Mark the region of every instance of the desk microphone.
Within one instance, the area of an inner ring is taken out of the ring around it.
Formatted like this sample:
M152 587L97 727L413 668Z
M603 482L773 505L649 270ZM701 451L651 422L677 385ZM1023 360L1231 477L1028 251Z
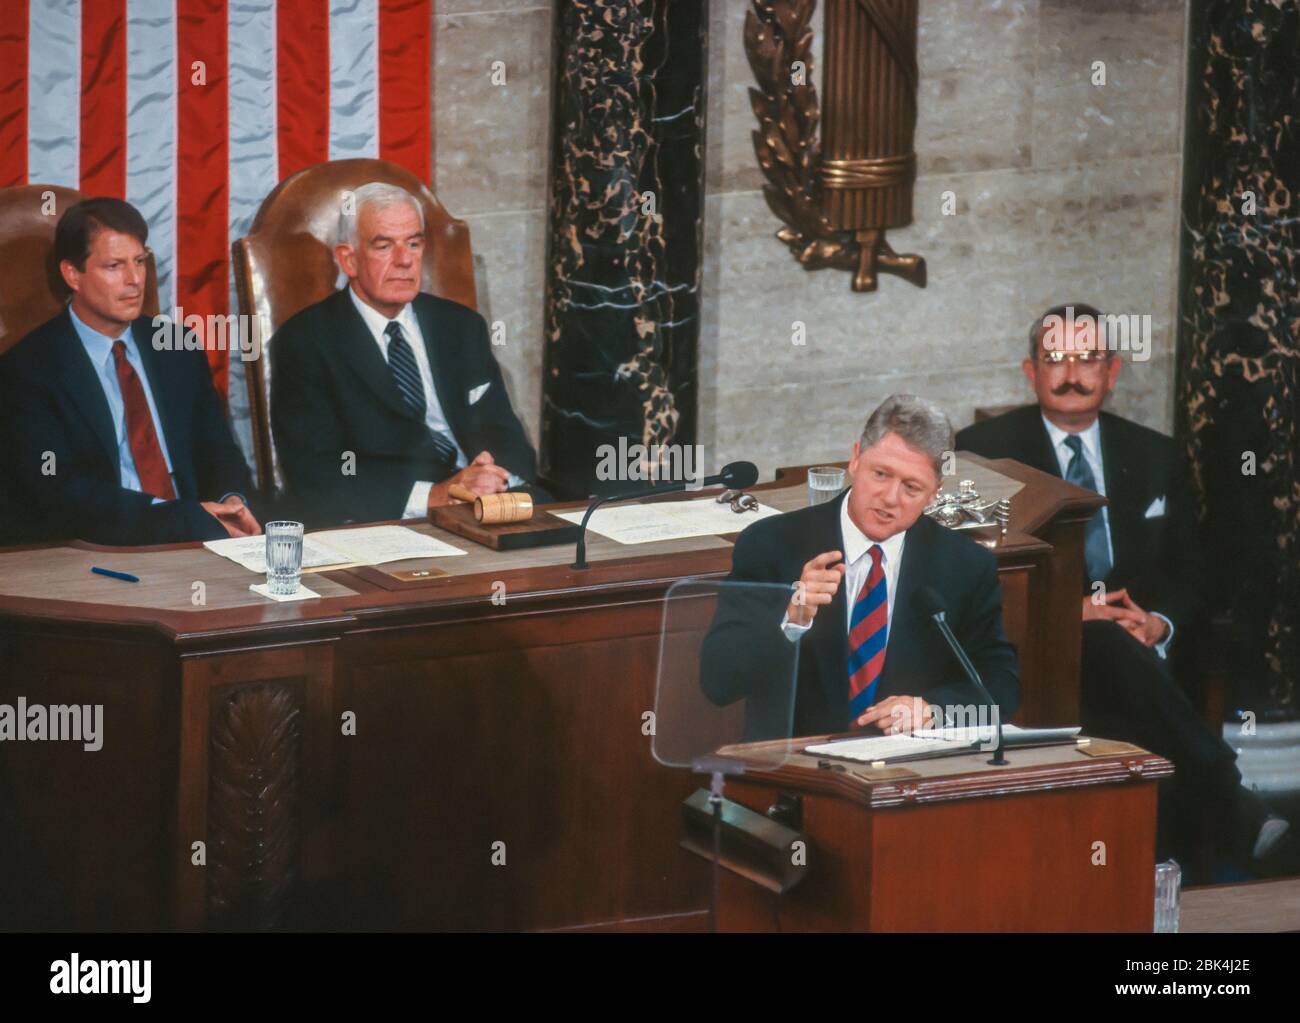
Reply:
M574 562L571 567L577 569L585 569L589 567L585 557L585 532L589 519L598 506L604 503L684 491L691 481L684 480L660 484L656 486L598 497L589 506L581 521ZM744 489L754 485L758 478L758 469L753 462L740 461L727 464L717 475L706 477L698 486L702 489L719 485L729 489Z
M1003 766L1008 764L1003 752L1003 735L1000 708L983 683L977 671L946 621L946 602L931 586L923 586L914 593L914 605L919 612L932 620L940 631L971 682L995 710L997 737L993 758L987 762L992 765Z

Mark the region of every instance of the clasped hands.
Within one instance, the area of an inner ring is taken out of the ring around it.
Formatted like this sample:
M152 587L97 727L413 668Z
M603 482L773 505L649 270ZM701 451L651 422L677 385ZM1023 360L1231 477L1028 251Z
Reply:
M483 450L465 467L446 480L431 487L427 505L429 510L454 503L449 491L452 485L459 485L479 496L489 495L506 491L509 485L509 471L497 465L489 452Z
M1092 594L1082 598L1082 620L1107 620L1116 622L1147 647L1151 647L1163 640L1168 633L1168 623L1158 615L1147 612L1136 604L1127 593L1126 588L1106 592L1104 602L1098 602Z
M800 578L795 585L795 595L787 609L788 621L801 626L811 625L820 607L830 604L846 572L841 552L837 550L821 553L803 565ZM872 726L887 734L905 733L934 726L938 709L918 696L894 695L874 704L855 720L854 725L859 728Z

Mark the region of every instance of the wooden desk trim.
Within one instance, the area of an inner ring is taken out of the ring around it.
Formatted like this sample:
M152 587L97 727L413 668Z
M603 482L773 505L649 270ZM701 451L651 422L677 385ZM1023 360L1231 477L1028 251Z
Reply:
M804 753L795 753L789 762L778 767L747 770L742 778L750 783L832 794L871 809L1062 789L1094 785L1152 781L1173 775L1173 764L1158 755L1141 750L1102 757L1086 757L1055 764L1018 767L1013 764L996 771L963 772L931 778L890 779L875 781L865 775L870 769L863 765L827 761L829 768L817 767L820 758ZM832 736L799 738L800 747L836 737Z

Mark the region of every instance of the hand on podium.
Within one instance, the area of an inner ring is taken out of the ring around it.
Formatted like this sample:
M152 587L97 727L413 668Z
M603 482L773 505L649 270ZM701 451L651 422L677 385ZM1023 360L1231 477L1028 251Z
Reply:
M856 719L855 726L860 727L874 725L881 731L887 734L907 733L935 726L938 715L938 708L919 697L896 695L891 696L872 706Z

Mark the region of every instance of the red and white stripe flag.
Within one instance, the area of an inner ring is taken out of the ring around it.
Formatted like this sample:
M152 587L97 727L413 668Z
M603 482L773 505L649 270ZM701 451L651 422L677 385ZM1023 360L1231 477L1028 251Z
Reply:
M139 208L148 223L159 274L160 306L203 316L234 312L229 262L231 241L246 233L258 206L279 181L303 167L326 160L375 156L401 164L424 181L430 181L432 0L4 0L0 28L0 187L29 183L54 184L124 198ZM218 388L226 392L228 352L208 352Z

